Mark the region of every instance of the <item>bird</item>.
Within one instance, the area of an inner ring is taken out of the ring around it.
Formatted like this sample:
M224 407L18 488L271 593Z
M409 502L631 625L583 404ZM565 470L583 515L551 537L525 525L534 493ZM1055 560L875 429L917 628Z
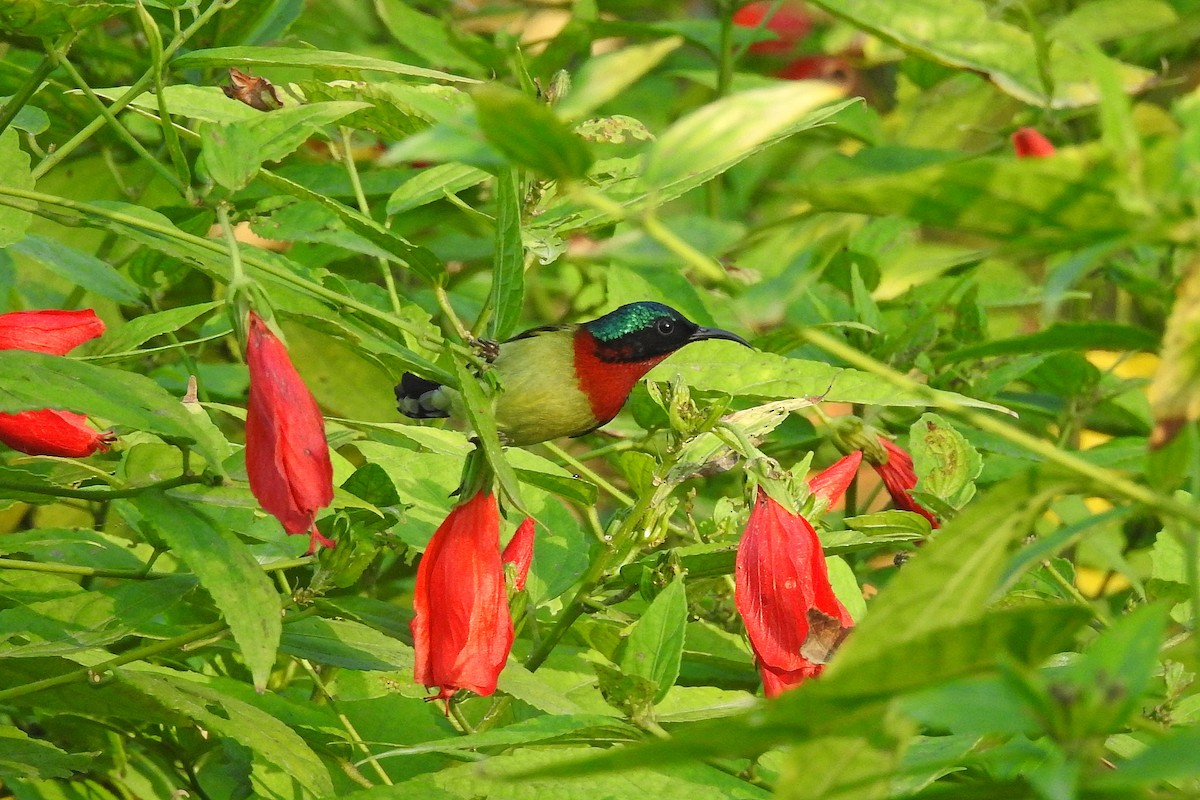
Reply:
M577 437L593 431L612 420L622 408L636 383L652 368L688 343L711 339L726 340L753 348L745 339L727 330L700 326L666 304L650 301L631 302L588 322L532 328L500 344L492 365L501 385L493 407L501 439L506 445L524 446L562 437ZM412 419L462 417L459 392L412 373L405 373L395 390L399 411Z

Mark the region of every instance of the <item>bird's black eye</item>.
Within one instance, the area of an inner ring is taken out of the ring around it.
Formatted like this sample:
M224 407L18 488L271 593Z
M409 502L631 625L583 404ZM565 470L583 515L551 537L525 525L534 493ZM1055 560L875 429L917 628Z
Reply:
M675 326L673 321L668 319L661 319L656 324L656 329L659 334L666 336L673 333Z

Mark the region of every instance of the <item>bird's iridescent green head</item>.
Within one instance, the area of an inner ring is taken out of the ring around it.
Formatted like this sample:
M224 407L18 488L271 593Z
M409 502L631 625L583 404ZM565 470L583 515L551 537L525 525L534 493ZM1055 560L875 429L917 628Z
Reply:
M690 342L708 339L726 339L750 347L744 339L728 331L699 326L671 307L652 301L641 301L625 305L582 326L597 340L597 356L608 362L635 362L664 357Z

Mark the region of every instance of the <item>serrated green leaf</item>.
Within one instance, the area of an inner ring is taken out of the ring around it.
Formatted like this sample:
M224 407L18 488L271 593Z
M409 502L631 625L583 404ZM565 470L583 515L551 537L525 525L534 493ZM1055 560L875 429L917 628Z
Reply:
M962 508L975 494L974 481L982 471L983 461L979 454L965 437L938 415L927 412L910 429L910 449L918 479L918 488L942 500L954 509Z
M598 740L615 741L630 741L639 738L638 729L614 717L583 714L562 714L541 716L517 722L500 729L426 742L385 751L376 757L381 758L413 755L430 752L450 753L487 747L525 745L542 745L554 743L568 743L574 740L589 742Z
M129 352L154 337L178 331L202 315L218 308L222 303L213 302L172 308L135 317L118 326L109 328L105 333L90 349L90 359L95 360L102 356Z
M224 124L205 124L200 128L201 146L204 162L212 178L224 187L235 191L245 187L256 175L265 162L279 160L290 154L324 126L335 122L360 109L368 107L365 103L346 101L332 101L295 106L262 113L252 119Z
M479 381L465 366L456 362L456 375L462 395L464 411L473 429L479 438L480 444L506 498L516 510L525 513L515 472L505 457L500 443L492 406Z
M594 158L585 142L562 122L549 107L516 90L489 82L472 91L479 126L487 140L515 165L531 169L551 179L562 181L584 177Z
M130 520L167 544L173 553L194 572L221 612L240 648L258 690L264 689L273 667L281 633L281 601L269 577L263 571L249 550L234 534L187 503L176 500L160 492L151 491L124 502L126 515Z
M624 674L643 677L654 685L654 703L660 702L674 684L679 674L687 619L687 607L686 590L682 576L678 576L657 596L634 626L625 642L620 667Z

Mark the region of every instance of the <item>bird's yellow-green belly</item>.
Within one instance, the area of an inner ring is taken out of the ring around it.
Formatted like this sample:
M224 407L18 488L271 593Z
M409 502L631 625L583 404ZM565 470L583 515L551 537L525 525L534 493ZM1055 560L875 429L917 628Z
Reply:
M597 423L586 395L580 390L574 366L573 338L569 332L556 332L504 343L494 366L501 381L502 390L496 400L495 409L498 428L510 444L518 445L530 444L560 437L578 435L594 428Z

